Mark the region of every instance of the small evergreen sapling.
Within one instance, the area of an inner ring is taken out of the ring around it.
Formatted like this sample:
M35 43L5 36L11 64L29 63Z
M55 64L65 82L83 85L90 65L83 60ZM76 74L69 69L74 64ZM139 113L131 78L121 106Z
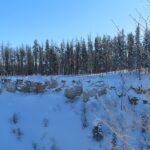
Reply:
M92 131L93 135L93 139L98 142L102 140L103 138L103 134L101 125L98 125L94 126L94 127Z
M82 116L81 121L82 119L82 125L83 129L88 127L87 113L87 109L85 104L84 103L82 110Z
M149 122L148 124L149 120L148 122L149 118L146 113L143 113L141 117L142 121L141 131L143 134L147 132L148 130L148 126Z
M117 142L117 137L115 133L113 133L112 136L112 141L111 142L112 146L111 150L117 150L117 145L118 147Z

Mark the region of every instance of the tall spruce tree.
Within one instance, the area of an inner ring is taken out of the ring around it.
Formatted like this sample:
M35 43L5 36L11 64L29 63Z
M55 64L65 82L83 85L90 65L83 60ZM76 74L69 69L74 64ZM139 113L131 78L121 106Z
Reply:
M43 62L44 58L43 45L39 47L39 73L42 75L44 75L44 67Z
M33 56L34 60L33 58L34 62L34 74L40 73L38 72L39 58L38 60L39 52L39 45L37 40L34 41L33 50Z
M50 45L48 40L46 40L45 47L45 64L44 62L45 66L44 64L45 68L44 66L45 70L45 72L48 76L51 72L51 64L50 66L51 62L51 58L50 49Z
M131 72L134 68L135 70L135 61L134 46L134 37L132 33L131 33L127 35L127 44L128 58L128 68Z
M87 56L88 58L87 54L87 50L85 40L84 39L80 42L82 43L81 54L81 60L82 58L81 63L81 68L82 72L80 73L85 73L83 74L87 73L87 68L88 62L87 64L88 59Z
M26 53L27 57L26 55L27 63L26 68L27 66L26 71L27 76L28 75L32 75L34 72L33 68L34 66L33 58L32 51L30 46L26 46Z
M79 40L78 42L77 40L76 44L75 48L76 46L75 51L75 74L79 74L80 68L80 54L81 46Z
M69 66L70 74L74 74L74 47L73 49L74 45L73 47L73 41L71 41L70 44L69 50L70 48L69 53Z
M141 63L142 65L141 58L141 53L142 55L141 50L140 36L140 26L139 23L136 29L135 41L136 55L137 53L136 57L137 59L136 60L136 64L138 72L139 80L141 79Z
M91 74L93 73L93 64L94 66L93 61L93 56L94 58L93 51L93 44L90 36L88 36L88 48L87 52L88 64L87 63L88 67L87 72Z
M150 71L150 30L149 32L147 25L144 33L143 44L142 62L142 66L145 68L148 68L148 71Z
M101 44L101 38L97 36L95 39L94 48L95 46L94 55L94 73L99 73L100 71L100 62L101 62L100 58Z
M124 30L123 30L118 34L117 41L117 51L118 55L117 62L118 69L121 70L125 69L127 65L127 53L126 49L125 40Z
M60 66L60 72L59 70L60 74L65 74L65 42L63 41L60 46L60 63L59 68Z
M22 75L26 73L24 72L25 70L24 66L25 62L25 52L23 44L22 46L19 50L20 62L20 68L19 66L20 70L20 74L22 74Z

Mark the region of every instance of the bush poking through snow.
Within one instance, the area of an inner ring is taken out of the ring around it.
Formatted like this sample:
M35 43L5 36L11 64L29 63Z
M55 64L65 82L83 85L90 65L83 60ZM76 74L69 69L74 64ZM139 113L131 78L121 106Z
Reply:
M50 89L50 81L47 81L47 79L44 83L45 87L48 87L46 88Z
M98 90L98 96L102 96L107 94L107 92L106 88L102 88Z
M56 145L54 143L51 147L51 150L57 150Z
M148 104L148 100L143 100L143 104Z
M83 93L83 101L87 102L88 101L90 97L97 97L97 95L100 96L106 95L107 93L107 86L102 82L103 84L98 85L100 84L96 85L94 85L98 88L93 88L88 91L84 92Z
M73 100L76 96L75 90L72 88L69 88L65 89L65 96L69 99Z
M19 92L26 93L30 93L31 91L31 81L25 81L21 84L19 84L17 85L17 89Z
M150 87L148 90L147 88L147 92L150 96Z
M62 85L62 88L64 88L66 84L66 81L64 80L61 81Z
M116 90L116 87L114 86L110 86L109 89L112 90Z
M11 124L14 126L12 130L12 132L18 140L21 140L23 134L20 128L18 127L17 126L18 122L19 124L19 118L17 114L15 112L10 119Z
M117 145L118 147L117 142L117 137L115 133L113 133L112 136L112 141L111 142L112 146L111 150L117 150Z
M101 125L97 125L96 127L95 125L92 131L93 137L94 140L98 142L102 140L103 138L103 134L102 130Z
M17 114L15 112L10 119L11 124L15 125L18 124L19 120L19 118Z
M83 93L82 97L84 102L87 102L89 100L90 96L89 96L88 92L83 92Z
M149 150L150 148L150 135L149 137L150 133L150 120L149 115L146 115L148 114L144 111L142 114L141 119L141 131L143 139L143 149L145 150Z
M76 81L74 80L72 80L72 83L76 83Z
M44 84L47 89L54 89L58 86L58 82L57 81L52 79L53 80L47 81L46 80Z
M58 92L62 91L62 90L61 86L60 88L56 88L55 91Z
M41 94L46 92L45 87L42 83L35 83L34 86L35 86L35 90L33 92L38 94L41 93Z
M97 86L97 90L98 96L102 96L107 94L107 86L103 81L99 81L99 84Z
M16 87L17 91L19 89L21 85L23 85L24 80L17 79L15 82Z
M83 87L78 85L77 86L73 86L75 87L65 89L65 96L69 99L73 100L75 97L80 96L81 96L81 95L83 91Z
M44 84L38 82L26 81L20 85L19 84L17 88L18 90L19 91L23 93L32 93L41 94L47 91L46 90L46 89Z
M65 80L61 80L61 83L66 83L66 81Z
M87 128L88 127L87 114L87 109L85 104L84 103L82 110L82 119L81 117L82 123L82 128Z
M15 93L16 91L16 87L15 83L9 82L5 84L5 87L8 92Z
M146 94L146 90L141 87L135 87L131 86L132 91L133 90L138 94Z
M52 89L56 88L58 84L56 80L51 80L50 85L51 90Z
M21 139L23 135L22 130L21 132L20 128L14 128L13 130L12 128L12 133L15 135L18 140L22 140Z
M3 90L1 86L0 89L0 94L2 94Z
M137 105L138 103L138 98L134 97L130 97L132 98L128 97L129 101L131 105Z
M83 96L83 101L86 102L88 101L90 97L96 97L97 95L97 90L94 88L86 92L83 92L82 98Z
M43 120L43 124L44 128L47 128L49 124L49 120L46 118L44 119Z
M149 117L144 113L143 113L141 118L142 120L142 128L141 126L142 130L141 128L142 133L146 133L148 131Z
M75 92L77 96L81 96L81 95L83 92L83 87L79 85L76 85L74 88Z
M37 150L38 149L37 144L38 143L32 143L32 148L33 150Z

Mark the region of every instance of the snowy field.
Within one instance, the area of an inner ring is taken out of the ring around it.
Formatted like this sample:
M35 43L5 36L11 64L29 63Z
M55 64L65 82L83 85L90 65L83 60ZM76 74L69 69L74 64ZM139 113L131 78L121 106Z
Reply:
M83 76L44 76L14 77L1 77L2 80L10 79L9 84L12 86L16 80L20 80L44 83L49 81L53 81L57 82L56 86L49 88L47 88L45 92L40 94L29 92L31 93L24 93L16 90L14 91L7 90L5 83L1 83L0 106L0 149L3 150L101 150L142 150L146 150L150 149L150 75L142 74L142 80L138 80L138 77L134 74L125 73L121 76L118 72L117 74ZM80 96L76 96L73 100L66 97L65 94L65 90L76 86L77 85L82 86L83 90ZM99 129L98 134L103 138L95 140L93 130L96 125Z

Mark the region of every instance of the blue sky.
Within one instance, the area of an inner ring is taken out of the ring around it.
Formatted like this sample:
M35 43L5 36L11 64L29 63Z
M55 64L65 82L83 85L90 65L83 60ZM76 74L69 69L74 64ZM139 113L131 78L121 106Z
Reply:
M36 38L39 42L43 42L47 39L52 40L59 42L64 39L65 41L82 37L87 37L88 34L91 34L91 36L107 34L112 35L116 34L116 29L111 21L112 18L120 28L124 28L126 32L134 31L135 24L128 15L131 14L134 16L137 16L135 9L136 8L145 15L146 13L146 3L142 0L0 0L0 41L6 42L8 41L14 46L22 44L32 44Z

